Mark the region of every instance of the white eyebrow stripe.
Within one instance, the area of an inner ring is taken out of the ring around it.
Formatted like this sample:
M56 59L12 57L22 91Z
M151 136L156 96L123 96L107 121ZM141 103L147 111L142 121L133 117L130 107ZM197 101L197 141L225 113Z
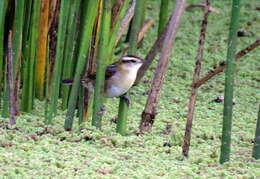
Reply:
M129 61L127 60L133 60L140 61L138 58L132 57L123 57L123 60Z

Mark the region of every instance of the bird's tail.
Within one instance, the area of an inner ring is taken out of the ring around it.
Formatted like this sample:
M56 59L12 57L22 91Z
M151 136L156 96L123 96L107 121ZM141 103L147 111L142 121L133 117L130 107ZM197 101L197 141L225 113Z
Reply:
M68 85L72 85L73 81L73 79L71 78L66 78L68 79L63 79L62 82L62 84Z
M88 78L84 78L86 79L81 79L81 85L86 88L87 88L92 91L94 90L93 84L93 80L92 80ZM73 81L74 81L73 78L66 78L68 79L63 79L62 82L62 84L67 85L72 85Z

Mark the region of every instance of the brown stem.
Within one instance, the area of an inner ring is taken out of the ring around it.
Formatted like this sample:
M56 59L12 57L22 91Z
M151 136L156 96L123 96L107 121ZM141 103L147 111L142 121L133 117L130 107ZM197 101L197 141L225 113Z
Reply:
M124 0L116 0L113 5L112 9L111 18L111 24L110 28L112 29L114 26L116 21L118 21L118 15L120 11L120 9L124 3Z
M15 114L16 116L20 115L20 109L19 111L20 101L20 86L21 76L20 69L21 63L18 64L16 79L15 80L14 88L15 102Z
M122 21L119 29L118 32L116 39L116 45L120 39L125 32L130 22L134 15L135 9L136 0L133 0L133 1L125 16Z
M153 19L150 19L146 20L141 29L138 35L138 47L140 47L145 34L149 29L150 28L151 28L155 21ZM129 48L129 44L128 46L124 47L122 51L124 52L121 54L126 55L127 55L127 52Z
M187 6L186 9L190 9L196 7L204 7L205 9L206 5L207 4L191 4ZM219 12L220 11L214 8L210 7L209 6L209 11L213 13L217 13L218 15Z
M185 134L183 145L183 155L187 157L188 157L189 147L190 146L191 132L192 125L195 108L197 93L197 89L199 89L195 86L195 82L199 79L201 68L201 60L203 56L204 47L206 34L207 25L208 21L209 9L210 4L210 0L206 0L206 5L204 9L204 17L202 21L200 34L199 41L199 45L197 51L197 55L195 59L195 67L193 77L191 94L188 107L188 112L186 125Z
M48 78L51 79L54 66L54 63L56 55L57 36L58 22L59 18L60 6L61 3L60 0L52 0L54 1L50 1L50 10L48 26L49 28L48 34L49 38L49 70Z
M224 70L226 66L227 65L223 63L219 63L221 64L213 70L208 73L205 77L198 79L195 85L197 88L201 86L201 85L205 83L213 77L218 74L224 71ZM249 46L244 49L243 49L236 54L235 59L236 60L237 60L242 57L248 53L253 50L260 45L260 39L258 39L253 43L249 45Z
M135 84L138 84L143 77L150 66L152 62L157 54L161 49L162 48L162 44L164 40L166 33L166 32L169 27L169 26L170 18L166 26L162 32L158 37L157 39L150 50L145 58L145 60L143 64L139 70L135 81Z
M146 105L142 115L142 119L140 125L140 130L142 134L142 132L150 130L154 122L154 120L156 113L156 106L159 100L160 92L161 87L162 87L164 75L167 69L168 62L170 57L174 41L177 33L181 18L185 8L185 0L177 0L176 5L172 12L169 22L167 25L167 30L165 34L165 40L163 40L163 44L160 59L157 65L156 71L152 84L151 90L150 90Z
M99 40L100 36L99 36L101 28L102 7L102 1L99 2L98 13L96 19L92 36L90 51L89 55L88 56L88 63L85 70L85 77L94 75L96 71L97 58L98 52ZM87 121L89 118L88 114L90 113L90 109L93 107L90 105L91 96L93 95L91 90L87 88L84 88L83 92L83 117L82 122ZM80 104L82 101L79 101Z
M49 3L50 8L48 27L52 27L51 26L54 20L55 22L56 20L56 19L59 13L59 9L58 11L60 4L60 0L54 0L50 1L50 5Z
M6 58L7 66L7 72L8 86L9 104L9 111L10 125L14 125L16 124L15 115L15 102L14 87L14 83L13 66L13 57L12 40L12 31L9 32L8 41L8 54Z
M143 39L145 34L152 26L155 22L153 19L147 19L144 23L138 35L138 43Z

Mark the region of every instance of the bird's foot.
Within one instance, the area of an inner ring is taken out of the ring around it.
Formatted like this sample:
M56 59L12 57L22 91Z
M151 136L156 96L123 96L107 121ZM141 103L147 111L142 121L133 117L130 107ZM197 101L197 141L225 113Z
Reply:
M123 95L120 97L126 101L128 106L132 105L131 104L131 100L130 97L126 95Z

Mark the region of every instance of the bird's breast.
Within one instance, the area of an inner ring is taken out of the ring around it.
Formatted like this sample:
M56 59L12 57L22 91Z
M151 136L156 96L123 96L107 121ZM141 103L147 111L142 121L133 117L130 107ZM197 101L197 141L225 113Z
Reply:
M117 73L108 80L107 80L106 84L106 88L105 90L107 97L111 97L110 98L114 97L118 97L122 95L128 91L132 86L134 82L136 77L136 73L130 73L132 72L126 73L118 73L117 71Z

